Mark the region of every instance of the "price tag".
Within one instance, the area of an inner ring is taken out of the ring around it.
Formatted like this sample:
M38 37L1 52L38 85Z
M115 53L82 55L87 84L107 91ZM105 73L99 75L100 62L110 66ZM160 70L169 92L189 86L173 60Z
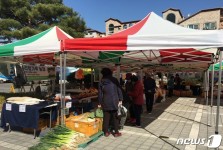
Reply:
M26 112L26 105L19 105L19 112Z
M74 127L77 128L79 127L79 124L78 123L74 123Z
M66 108L71 108L72 107L72 103L71 102L67 102L66 104Z
M12 109L12 105L8 103L6 103L6 110L11 111Z

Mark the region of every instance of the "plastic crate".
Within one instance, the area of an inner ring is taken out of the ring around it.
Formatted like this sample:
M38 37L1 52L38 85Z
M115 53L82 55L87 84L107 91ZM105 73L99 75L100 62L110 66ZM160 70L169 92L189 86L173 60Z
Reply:
M75 120L73 120L73 119L71 120L67 120L66 122L66 126L70 129L84 134L88 136L91 136L97 133L98 133L99 129L99 122L98 120L92 121Z
M103 119L101 118L96 118L97 122L98 120L99 125L98 130L101 131L102 131L103 121Z

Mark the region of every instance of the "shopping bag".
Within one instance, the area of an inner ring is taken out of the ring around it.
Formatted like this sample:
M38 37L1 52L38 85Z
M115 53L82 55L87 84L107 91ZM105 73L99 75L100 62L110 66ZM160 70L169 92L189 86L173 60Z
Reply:
M97 108L95 112L95 117L99 118L103 118L103 110L99 108Z
M88 117L89 118L94 119L95 117L95 112L91 112Z
M118 117L125 117L127 114L127 110L126 112L127 108L125 111L125 107L121 105L118 107Z

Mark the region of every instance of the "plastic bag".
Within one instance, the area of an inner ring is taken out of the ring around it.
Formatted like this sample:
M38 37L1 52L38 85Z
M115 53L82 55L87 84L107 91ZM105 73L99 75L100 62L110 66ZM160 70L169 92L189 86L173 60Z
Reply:
M118 117L125 117L127 114L127 109L123 106L122 105L118 107Z
M99 108L97 108L95 112L95 117L99 118L103 118L103 110Z

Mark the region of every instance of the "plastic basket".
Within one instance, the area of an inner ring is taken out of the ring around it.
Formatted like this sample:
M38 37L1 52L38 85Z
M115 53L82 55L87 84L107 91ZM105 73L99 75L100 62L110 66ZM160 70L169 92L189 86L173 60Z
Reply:
M99 129L99 121L97 120L88 122L88 121L79 120L75 120L71 119L73 120L67 120L66 122L66 126L72 130L82 133L88 136L91 136L97 133L98 133Z
M103 119L101 118L96 118L96 122L97 120L99 124L98 129L100 131L102 131L103 121Z

